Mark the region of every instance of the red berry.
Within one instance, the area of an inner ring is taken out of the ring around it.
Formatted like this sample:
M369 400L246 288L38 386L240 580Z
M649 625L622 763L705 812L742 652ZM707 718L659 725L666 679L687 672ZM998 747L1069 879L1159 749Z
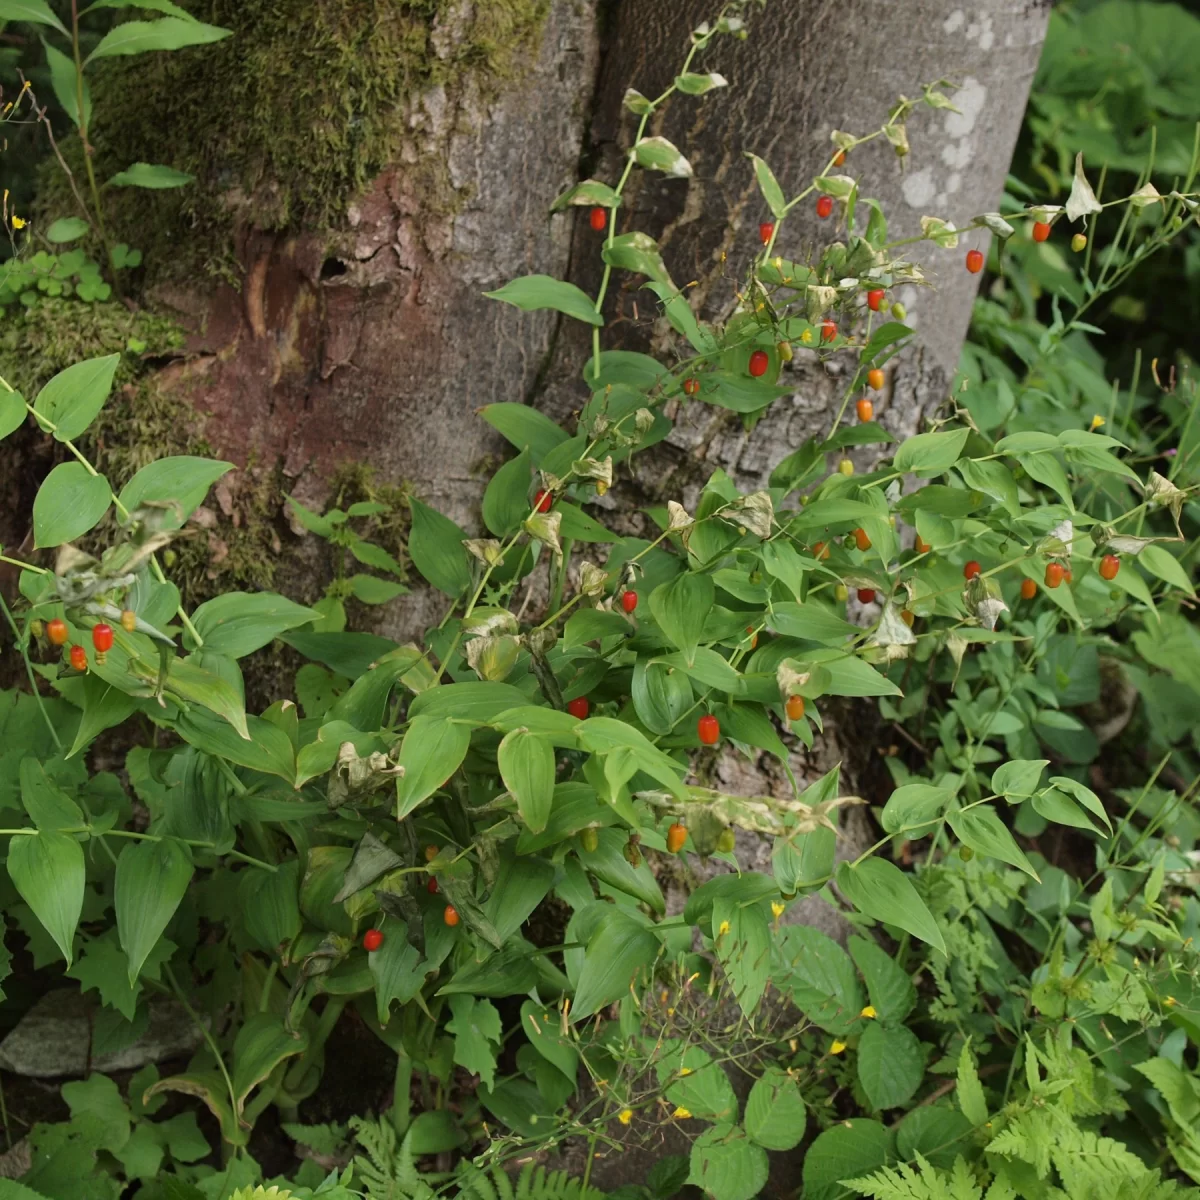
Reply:
M1064 576L1064 569L1058 562L1051 562L1047 564L1044 575L1044 580L1045 586L1049 589L1055 589L1059 587L1063 580Z
M589 700L585 697L578 697L567 702L567 710L569 714L576 718L581 720L587 717L589 710Z
M697 731L699 739L704 745L714 745L719 741L720 735L719 723L716 717L709 713L699 718L697 725Z
M867 302L869 307L872 311L877 312L882 308L885 297L885 289L872 289L867 292Z
M677 854L683 849L687 838L687 828L681 823L675 822L668 829L666 839L667 848L670 853Z
M859 420L863 422L868 422L872 420L874 415L874 406L872 401L865 397L858 400L856 405L856 409Z
M865 530L860 527L855 529L853 534L858 550L865 552L870 549L872 544Z
M818 541L812 545L812 556L819 561L830 558L830 551L826 543L822 541Z
M884 383L884 374L881 369L875 368L868 371L867 378L868 386L873 390L882 390Z
M874 603L876 591L872 588L859 588L857 591L857 596L860 603L865 604Z
M821 326L821 338L823 342L832 341L837 337L838 331L836 323L831 319L826 319Z
M790 721L796 721L803 717L805 709L805 702L802 696L793 694L787 698L785 708L787 716Z
M754 351L749 358L748 368L749 374L753 377L759 377L765 374L768 368L769 363L769 359L766 351L760 349Z
M1115 578L1118 573L1120 565L1120 560L1114 555L1108 554L1103 556L1098 567L1099 573L1104 580L1109 581Z
M977 560L970 560L963 566L963 574L965 579L969 581L979 576L982 570L981 565Z
M444 911L444 923L450 927L458 926L460 919L459 913L453 905L447 905Z
M100 652L106 652L112 648L114 640L114 631L110 625L102 623L94 626L92 630L92 638L95 649Z
M377 951L383 943L384 937L383 932L375 928L367 930L363 938L363 946L366 951L371 952Z
M918 533L915 538L914 547L917 553L925 554L929 552L932 548L930 544L926 542Z
M622 608L626 613L631 614L636 608L638 604L638 594L632 590L627 590L622 593L621 600Z
M534 498L534 509L539 513L545 513L550 511L552 505L553 499L551 492L544 490L538 490Z
M48 639L53 645L60 646L65 645L70 635L65 621L59 618L55 618L46 623L45 632Z
M1037 586L1036 581L1030 578L1024 578L1021 583L1020 590L1021 597L1026 600L1031 600L1037 595Z
M1032 237L1035 242L1044 242L1049 238L1051 231L1051 227L1049 223L1037 221L1033 223L1032 232Z
M606 209L600 206L596 206L591 209L589 217L591 229L598 232L604 230L608 221L608 217Z
M437 894L439 889L436 878L431 876L427 882L427 892L432 895Z
M69 652L69 656L70 666L77 671L86 671L88 666L86 653L83 647L78 645L71 645Z
M817 200L816 209L817 216L821 219L825 219L829 217L833 211L834 203L832 197L827 195L823 195Z
M763 245L769 244L776 228L772 222L764 222L759 225L759 237Z
M121 612L120 622L123 628L127 633L132 633L136 631L137 621L137 617L134 611L126 609Z
M983 268L985 261L983 253L977 249L968 250L966 257L966 269L973 274L978 274Z
M700 381L694 377L690 377L684 380L682 387L685 394L691 396L696 395L700 389Z

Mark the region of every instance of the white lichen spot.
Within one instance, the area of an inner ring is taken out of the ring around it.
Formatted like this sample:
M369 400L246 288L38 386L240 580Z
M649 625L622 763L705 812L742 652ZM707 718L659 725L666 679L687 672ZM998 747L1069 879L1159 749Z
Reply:
M953 170L961 170L968 167L973 156L973 148L969 140L959 142L948 142L943 145L941 153L942 162Z
M932 171L928 167L907 175L902 186L902 193L906 202L910 207L920 209L926 208L933 200L937 193L937 187L934 180Z
M946 19L943 23L943 29L946 33L951 34L962 28L966 20L965 14L960 10L955 10Z
M957 139L965 138L971 133L986 102L987 96L987 88L973 77L967 77L960 90L955 93L954 102L960 112L947 112L944 124L945 131L951 137Z
M993 28L993 22L990 16L985 15L981 19L981 27L979 37L979 43L980 49L986 52L993 48L995 41L995 36Z
M946 191L950 194L954 194L958 192L961 186L962 176L957 172L953 172L948 178L946 184Z

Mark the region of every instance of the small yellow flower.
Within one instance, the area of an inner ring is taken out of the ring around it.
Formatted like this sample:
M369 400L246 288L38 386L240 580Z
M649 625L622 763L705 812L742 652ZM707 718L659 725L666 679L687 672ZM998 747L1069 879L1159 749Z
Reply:
M1173 996L1169 995L1165 999L1164 1004L1167 1006L1175 1006L1178 1002Z
M718 936L722 936L730 932L730 925L729 921L722 921L718 929Z
M692 1116L691 1112L686 1108L681 1106L676 1108L672 1114L673 1118L680 1119L690 1119Z
M631 1122L633 1117L633 1113L631 1109L625 1107L618 1115L618 1119L622 1125L629 1125Z
M1099 414L1095 414L1091 420L1090 429L1095 430L1105 425L1107 420Z
M811 328L806 328L802 333L800 337L801 342L806 345L811 345L813 340L813 334Z
M15 214L13 214L11 218L11 223L14 229L21 229L25 227L27 223L24 219Z
M676 1009L672 1006L667 1009L667 1015L672 1017L675 1013Z
M835 1056L844 1052L847 1044L840 1040L835 1040L832 1044L829 1052Z
M692 1069L682 1065L679 1072L680 1076L687 1076L692 1073Z
M786 907L782 902L776 901L771 902L771 908L773 915L776 919L780 918L784 912Z
M860 1011L860 1017L870 1019L876 1018L877 1014L875 1007L869 1004Z

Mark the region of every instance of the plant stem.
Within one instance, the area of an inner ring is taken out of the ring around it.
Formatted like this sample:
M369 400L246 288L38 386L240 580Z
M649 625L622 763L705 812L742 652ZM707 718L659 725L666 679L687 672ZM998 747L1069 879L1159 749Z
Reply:
M0 595L0 608L12 631L15 642L23 659L32 694L45 724L57 750L61 753L64 748L53 723L50 719L45 707L36 679L28 653L27 640L23 640L14 618L2 595Z

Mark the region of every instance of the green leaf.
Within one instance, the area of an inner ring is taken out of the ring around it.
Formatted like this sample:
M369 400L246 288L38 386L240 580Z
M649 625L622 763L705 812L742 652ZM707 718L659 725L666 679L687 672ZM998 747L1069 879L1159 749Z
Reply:
M21 802L36 828L44 832L57 832L65 830L77 830L88 823L80 807L48 777L41 763L34 757L28 756L20 759L19 772Z
M120 359L119 353L74 364L55 375L41 388L33 405L36 413L54 426L53 435L59 441L73 440L85 432L101 409L110 392L115 371Z
M187 891L193 872L191 856L184 844L172 838L164 838L156 842L143 841L124 847L117 861L114 886L114 906L120 943L129 960L129 983L134 984L145 961L163 933Z
M499 1013L489 1000L462 994L451 995L448 1002L453 1017L446 1024L446 1032L454 1034L454 1062L469 1072L479 1075L484 1085L491 1089L495 1085L496 1058L503 1034Z
M678 1041L663 1043L662 1053L655 1065L655 1072L666 1099L671 1105L685 1108L696 1118L715 1121L737 1118L738 1098L723 1067L701 1048Z
M983 1125L988 1119L988 1109L974 1060L968 1044L964 1044L960 1052L957 1071L956 1098L961 1112L973 1126Z
M897 833L903 830L921 830L936 822L954 799L954 794L952 790L921 783L903 785L892 792L881 814L881 824L887 833Z
M721 896L714 901L712 916L714 948L735 996L745 1015L753 1019L766 988L770 972L771 934L767 916L761 904L741 904L735 898Z
M154 190L171 189L184 186L194 181L196 176L162 165L153 165L142 162L135 162L109 179L108 185L118 187L136 187Z
M408 939L406 922L389 917L382 927L385 942L368 956L369 969L374 982L377 1020L385 1028L389 1023L391 1009L394 1003L406 1004L419 994L431 965L422 962L421 955Z
M684 672L672 669L662 662L651 662L640 655L634 665L631 692L633 706L639 720L653 733L664 735L669 733L693 704L692 685Z
M886 1164L890 1155L891 1139L887 1130L876 1120L853 1118L838 1123L818 1136L806 1152L803 1165L804 1200L843 1200L855 1192L841 1185L840 1180L864 1176Z
M1138 562L1153 574L1167 583L1194 596L1194 588L1187 571L1176 557L1162 546L1151 544L1144 547L1138 557Z
M948 813L947 822L963 844L980 854L998 859L1016 867L1040 882L1039 877L1026 857L1017 845L1011 833L989 805L983 805Z
M146 464L121 490L119 500L129 512L147 503L167 504L173 501L179 508L164 516L163 528L179 529L203 501L211 485L234 468L232 463L193 456L171 456Z
M499 770L505 785L516 801L519 815L532 832L539 833L545 829L551 811L555 778L555 755L550 743L538 735L518 728L507 734L500 743L497 755Z
M617 541L616 535L577 506L565 501L558 501L554 508L562 517L559 532L561 538L592 543L604 543Z
M157 12L178 17L184 20L195 21L193 16L170 0L95 0L81 11L80 16L97 8L115 8L134 7Z
M950 431L917 434L907 439L899 446L893 461L894 469L905 473L919 471L933 473L944 471L957 461L965 445L970 430L964 428Z
M302 924L298 901L299 887L299 860L293 858L272 872L259 867L243 871L238 874L238 902L247 931L264 951L274 956L300 932Z
M569 440L569 435L541 412L526 405L508 402L502 402L484 406L479 412L481 416L519 450L529 449L534 466L539 466L544 457L561 444Z
M1018 759L1005 763L993 773L991 781L993 791L1010 799L1015 797L1019 800L1032 795L1037 789L1043 769L1048 765L1049 760L1028 760Z
M281 1017L273 1013L256 1013L248 1019L238 1032L234 1045L233 1090L236 1101L235 1114L242 1120L248 1097L255 1088L265 1081L287 1060L303 1053L308 1048L309 1036L302 1027L291 1033L285 1026Z
M835 877L836 886L855 908L878 921L900 927L946 954L945 944L941 932L929 910L908 878L893 864L877 857L870 857L854 866L844 862L839 865Z
M651 279L663 283L671 283L670 277L655 240L642 232L630 232L605 241L601 254L605 263L615 268L646 276ZM591 381L597 389L603 383L603 379Z
M236 1118L229 1101L229 1093L224 1079L216 1070L190 1072L161 1079L150 1086L143 1094L143 1103L147 1103L153 1097L165 1092L176 1092L200 1099L217 1120L223 1140L231 1145L243 1145L246 1140L246 1134Z
M45 0L0 0L0 21L21 21L51 26L66 36L70 36L67 30L51 10Z
M786 925L776 934L774 954L776 985L812 1022L832 1034L840 1036L849 1032L858 1025L863 1004L863 995L852 961L843 949L828 936L809 926Z
M559 1013L552 1007L543 1006L532 1000L526 1000L521 1007L521 1028L535 1049L545 1058L559 1069L567 1079L576 1080L579 1060L579 1052L571 1041L560 1032L561 1025Z
M414 498L410 500L412 522L408 545L409 556L419 572L430 584L452 597L460 596L471 584L472 572L468 553L463 544L466 535L453 521Z
M501 466L492 478L485 492L482 504L483 519L489 530L498 537L503 538L513 533L530 514L529 488L532 468L532 453L525 447L518 456Z
M1087 786L1069 777L1053 776L1050 781L1059 791L1064 792L1071 796L1080 804L1103 822L1111 834L1112 828L1110 819L1100 798Z
M759 1195L767 1181L769 1166L765 1150L750 1141L745 1131L738 1125L726 1122L715 1125L697 1138L691 1149L688 1183L700 1188L715 1200L750 1200Z
M20 392L11 391L0 391L0 441L18 429L24 423L26 412L24 399Z
M523 855L504 862L496 879L486 905L485 914L492 923L501 940L505 940L517 932L549 892L555 880L556 870L551 864L541 859Z
M295 603L273 592L227 592L201 605L192 615L192 622L203 643L205 651L222 653L234 659L243 657L267 645L282 633L319 619L319 614L312 609Z
M454 717L461 720L486 724L508 710L528 703L528 697L513 685L495 681L473 681L431 687L421 693L410 703L409 716L414 719L419 716L444 719Z
M658 953L659 941L651 931L618 908L604 916L589 940L570 1015L575 1022L589 1016L627 994L631 986L642 971L653 963Z
M37 835L14 837L10 844L7 866L12 883L59 948L70 968L72 959L72 943L83 905L86 870L82 848L70 835L56 832L45 832Z
M83 712L75 738L67 754L68 759L81 752L98 734L123 722L137 709L138 702L102 678L94 671L90 671L82 680Z
M885 1024L902 1022L915 1007L917 998L916 990L911 978L877 943L855 935L849 941L850 952L865 980L871 1004L876 1009L876 1018Z
M244 704L239 690L220 676L197 666L192 662L177 658L170 660L166 681L166 690L191 703L200 705L229 723L240 737L246 740L250 738Z
M246 768L281 777L291 785L295 775L295 753L291 741L283 731L258 717L245 716L246 737L226 720L209 711L195 709L180 716L174 727L179 736L200 750Z
M900 322L887 322L875 330L860 356L860 361L864 364L872 363L883 350L912 334L912 329ZM941 435L916 435L916 437L935 436Z
M358 573L352 576L349 580L353 596L361 602L372 605L384 604L409 591L407 587L399 582L381 579L375 576Z
M88 57L87 62L99 58L139 54L150 51L181 49L188 46L212 43L232 35L232 30L171 16L150 22L127 21L117 25L108 32Z
M915 1034L903 1025L887 1026L872 1020L861 1037L858 1048L858 1078L872 1107L877 1110L891 1109L906 1104L919 1088L924 1075L925 1054Z
M547 275L536 274L515 279L496 291L483 293L488 297L514 305L524 311L531 311L549 309L558 311L594 326L602 326L604 322L602 315L596 311L593 302L578 286Z
M704 624L713 606L715 595L715 587L711 576L686 572L654 589L649 598L650 608L665 635L686 657L689 664L694 662L696 648L703 634Z
M668 140L660 136L641 137L633 148L632 155L637 163L645 169L656 170L675 177L689 177L694 173L691 165L679 150Z
M57 465L43 481L35 497L33 506L34 546L38 549L57 546L74 540L91 530L104 516L110 506L112 492L104 475L92 475L81 463L70 461Z
M90 227L88 223L80 218L62 218L52 223L46 232L47 240L58 245L75 240L87 233Z
M444 783L462 763L470 743L470 730L465 726L438 717L418 716L411 721L405 734L397 761L405 770L405 774L397 779L397 820L401 820Z
M755 154L747 154L753 164L756 178L761 192L773 216L779 219L786 214L786 201L782 189L768 164Z
M802 604L786 601L774 605L768 618L770 626L778 633L828 646L843 646L848 638L860 632L857 627L844 620L816 602Z
M768 1066L752 1088L746 1102L744 1121L745 1130L750 1139L767 1150L782 1151L791 1150L803 1140L806 1126L806 1108L796 1081L781 1068Z

